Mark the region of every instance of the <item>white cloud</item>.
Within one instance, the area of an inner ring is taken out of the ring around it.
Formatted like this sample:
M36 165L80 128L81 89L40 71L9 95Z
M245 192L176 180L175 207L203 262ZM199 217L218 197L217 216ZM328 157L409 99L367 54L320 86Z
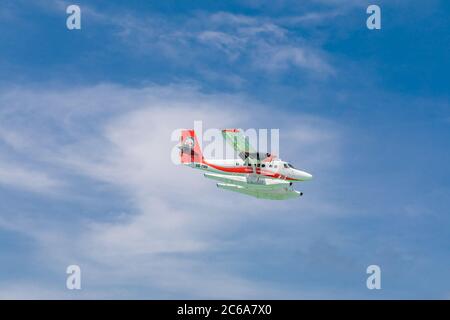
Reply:
M255 67L264 71L273 72L286 71L291 67L295 67L322 75L328 75L333 73L334 71L318 48L313 48L308 45L300 38L279 25L272 19L265 17L256 18L230 14L231 13L220 12L205 18L205 22L202 27L207 30L198 32L198 38L203 42L214 46L225 53L230 59L235 60L237 57L249 55L251 64Z
M333 68L319 57L321 56L308 48L288 46L273 46L265 44L260 44L260 50L255 55L254 63L258 65L261 69L273 72L286 71L293 67L297 67L316 72L319 74L330 74L334 73Z
M89 219L80 220L69 227L56 217L48 217L52 223L23 214L21 220L1 220L2 227L24 233L34 238L39 245L39 259L57 273L60 266L76 262L83 268L91 288L90 294L106 297L104 287L122 288L134 285L144 287L151 297L197 297L201 298L226 297L292 297L306 294L299 291L283 291L277 284L250 280L214 261L209 261L204 257L217 254L240 241L229 237L235 230L254 220L275 219L283 211L290 211L293 205L314 215L333 212L339 209L298 199L295 203L262 201L216 189L214 183L203 178L200 172L173 164L169 156L176 143L169 140L174 129L192 127L195 120L203 120L205 130L209 127L248 127L270 122L270 107L262 106L241 95L205 94L193 87L179 86L160 87L154 86L134 89L113 85L100 85L92 88L67 88L62 90L17 88L0 94L0 103L17 112L13 118L0 114L0 123L12 136L20 130L23 141L39 136L34 145L15 149L15 153L54 168L59 172L82 176L92 180L92 186L104 182L122 192L128 211L105 220L103 212L94 213ZM287 138L295 149L307 146L317 158L331 152L337 152L337 127L322 119L305 116L302 129L298 132L303 116L293 117L279 111ZM23 130L21 126L29 113L37 115L36 121ZM126 290L116 295L126 297L137 296ZM306 214L299 217L305 224L310 218ZM47 124L46 129L39 125L43 122ZM102 198L95 201L103 202L109 199ZM305 136L304 140L298 137L299 133Z
M275 19L265 16L253 17L225 12L206 13L200 12L188 17L180 17L174 20L170 20L160 15L146 15L140 16L133 12L107 13L88 7L88 16L98 23L112 26L117 30L115 34L129 54L143 56L153 55L157 52L160 59L181 68L188 66L198 71L200 75L204 74L211 64L217 64L217 59L229 65L228 71L232 75L222 75L226 77L235 77L242 73L242 69L255 71L274 72L289 71L289 67L304 70L310 73L325 76L332 74L334 70L323 51L318 47L314 47L313 42L308 43L296 33L289 30L286 26L292 25L292 18L280 19ZM283 23L284 27L278 23Z
M63 183L46 172L41 170L26 168L26 165L15 165L10 159L8 162L0 160L0 185L42 193L52 192L62 187Z
M0 283L0 300L24 300L47 299L61 299L62 297L61 293L56 290L52 290L47 288L41 283L35 283L28 282L24 283Z

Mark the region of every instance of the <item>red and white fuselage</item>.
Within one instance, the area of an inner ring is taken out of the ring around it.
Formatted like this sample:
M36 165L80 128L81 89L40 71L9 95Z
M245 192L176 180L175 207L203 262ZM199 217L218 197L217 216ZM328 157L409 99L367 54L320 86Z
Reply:
M204 159L199 162L185 163L185 164L198 169L204 170L209 172L233 175L243 175L254 174L269 178L285 180L294 182L299 181L306 181L312 179L312 175L304 171L294 168L288 163L279 159L275 159L269 162L253 163L239 159Z

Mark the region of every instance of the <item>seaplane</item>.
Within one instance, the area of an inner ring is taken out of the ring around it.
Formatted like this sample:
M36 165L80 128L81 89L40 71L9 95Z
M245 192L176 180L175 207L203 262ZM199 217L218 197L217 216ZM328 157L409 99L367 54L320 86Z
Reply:
M240 193L262 199L281 200L297 198L304 194L294 189L294 183L312 180L311 174L296 168L290 164L269 153L261 152L256 151L250 144L249 141L239 129L226 129L222 130L222 136L233 148L240 158L234 159L205 159L203 155L194 130L181 130L180 142L178 146L180 150L180 160L181 164L197 169L205 171L204 176L209 179L215 180L218 188Z

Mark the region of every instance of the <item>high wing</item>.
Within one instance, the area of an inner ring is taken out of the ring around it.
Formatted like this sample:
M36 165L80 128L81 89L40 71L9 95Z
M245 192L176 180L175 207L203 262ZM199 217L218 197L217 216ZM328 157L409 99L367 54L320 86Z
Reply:
M250 145L248 137L245 137L242 132L238 129L225 129L221 131L224 138L234 149L238 153L240 158L245 161L250 161L251 163L264 162L271 161L274 157L270 153L266 153L258 152Z
M217 186L218 188L241 193L259 198L278 200L282 200L292 198L296 198L302 195L302 193L293 189L292 183L284 180L274 179L262 177L256 177L252 175L242 176L235 176L209 173L205 173L204 177L218 181Z

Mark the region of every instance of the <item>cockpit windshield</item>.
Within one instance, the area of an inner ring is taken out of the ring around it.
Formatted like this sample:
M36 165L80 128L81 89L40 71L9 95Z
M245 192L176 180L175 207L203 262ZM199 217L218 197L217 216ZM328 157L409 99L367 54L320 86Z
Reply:
M295 169L290 163L284 163L284 168L290 168Z

